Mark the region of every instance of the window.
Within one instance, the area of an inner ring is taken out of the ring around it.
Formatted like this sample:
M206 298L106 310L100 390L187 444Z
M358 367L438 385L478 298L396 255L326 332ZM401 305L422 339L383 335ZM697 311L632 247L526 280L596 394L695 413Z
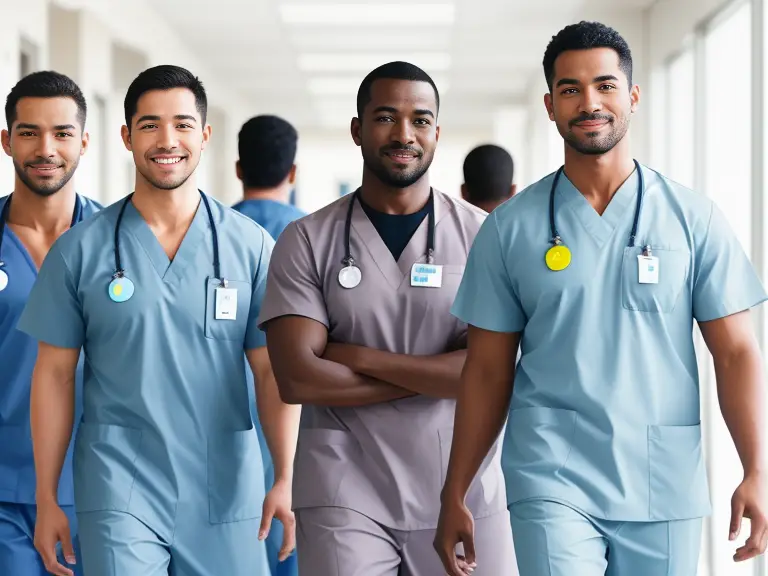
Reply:
M702 168L705 191L724 213L747 254L751 256L751 150L752 146L751 73L751 5L747 2L738 2L704 28L702 40L703 74L703 98L705 123ZM714 370L710 361L708 379L711 384L704 400L709 446L711 492L713 496L713 515L711 521L712 575L755 576L755 562L734 563L731 556L749 535L749 521L744 522L738 541L732 544L727 539L730 517L730 497L742 478L742 467L729 433L720 414L716 393Z
M694 156L695 152L694 129L695 124L694 113L694 99L696 93L694 79L694 50L687 49L668 63L666 70L665 86L667 99L667 131L665 172L668 177L684 186L693 189L695 172Z

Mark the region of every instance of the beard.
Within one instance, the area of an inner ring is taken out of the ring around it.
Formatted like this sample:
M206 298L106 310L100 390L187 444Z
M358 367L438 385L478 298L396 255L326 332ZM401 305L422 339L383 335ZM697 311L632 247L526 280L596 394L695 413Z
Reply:
M192 166L188 166L188 170L184 173L179 175L168 175L164 178L159 178L152 174L151 171L144 168L138 164L136 166L138 171L147 182L154 187L160 190L174 190L184 185L195 171L199 163L198 157L198 163ZM186 156L182 162L190 162L190 156Z
M27 174L24 169L24 165L19 163L14 159L13 161L15 172L24 185L35 194L42 197L49 197L61 190L72 178L79 164L79 157L71 166L58 180L52 180L36 181Z
M418 156L419 160L412 166L407 166L400 169L390 169L385 166L379 155L373 154L363 148L362 153L364 164L382 183L390 187L404 189L416 183L425 175L432 163L433 155L427 156L422 153ZM412 148L404 146L400 147L387 147L386 150L408 150L418 152Z
M572 148L583 155L601 155L610 151L625 137L629 127L629 120L627 116L617 118L602 114L584 115L568 123L568 129L561 129L558 124L558 130L566 143ZM583 137L579 137L570 129L576 122L582 122L588 120L608 120L610 129L607 133L602 135L598 132L586 132Z

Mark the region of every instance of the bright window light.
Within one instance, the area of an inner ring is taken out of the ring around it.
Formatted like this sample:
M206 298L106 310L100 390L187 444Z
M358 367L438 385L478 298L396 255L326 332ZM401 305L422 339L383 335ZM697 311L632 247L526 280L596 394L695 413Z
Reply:
M374 25L381 26L396 25L400 26L451 25L455 20L455 6L450 3L428 4L352 4L330 3L328 4L284 4L280 6L282 20L287 24L300 25L344 26L355 25Z
M400 54L394 52L381 54L373 53L368 54L340 53L315 53L303 54L299 56L298 65L301 70L308 72L347 72L352 71L366 73L385 63L398 60L409 62L423 69L430 74L446 70L450 68L451 63L450 54L443 53Z
M308 89L310 93L315 96L348 96L355 97L363 77L351 76L342 76L340 77L320 77L310 78L308 82ZM445 78L437 76L433 78L441 95L447 92L449 88L449 84Z

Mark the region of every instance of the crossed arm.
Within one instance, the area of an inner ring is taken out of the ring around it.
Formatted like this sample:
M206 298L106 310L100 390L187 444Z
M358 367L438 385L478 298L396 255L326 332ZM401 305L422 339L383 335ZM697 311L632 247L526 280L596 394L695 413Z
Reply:
M353 345L329 343L327 328L322 324L306 317L284 316L271 321L266 327L269 352L281 397L285 403L339 406L362 406L419 395L441 398L455 398L458 390L461 372L466 354L464 350L429 356L414 356L394 353Z

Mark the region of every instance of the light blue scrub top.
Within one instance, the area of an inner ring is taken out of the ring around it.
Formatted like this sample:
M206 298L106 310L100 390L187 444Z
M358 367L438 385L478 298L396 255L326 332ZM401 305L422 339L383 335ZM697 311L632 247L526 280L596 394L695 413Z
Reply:
M4 229L0 259L5 263L2 269L7 273L9 280L7 287L0 292L0 502L34 505L36 482L30 426L30 399L31 379L37 355L37 341L15 328L37 276L36 265L19 239L7 225ZM58 503L63 506L73 505L74 501L72 482L72 442L70 444L58 487ZM92 215L102 207L98 203L78 195L79 205L76 223ZM81 411L82 372L83 362L81 356L76 375L76 423ZM0 198L0 213L4 209L8 196Z
M132 202L126 208L120 231L120 253L125 274L136 286L132 299L117 304L108 297L108 287L115 269L114 228L122 200L60 237L47 257L18 326L30 336L63 348L84 347L85 358L83 419L75 443L74 470L77 513L107 510L129 513L145 523L165 541L172 543L176 522L221 524L260 517L264 495L261 454L249 411L243 351L265 346L266 341L257 324L273 242L263 229L245 217L209 198L217 230L222 275L237 292L236 320L216 320L214 307L218 280L214 278L212 236L207 213L202 202L172 262Z
M560 272L549 271L544 260L550 244L549 194L554 175L547 176L504 204L487 218L475 241L453 309L454 315L471 325L496 332L521 332L521 358L517 369L502 458L509 503L538 498L564 502L598 518L619 521L659 521L701 517L711 513L701 442L699 384L692 332L694 320L704 322L747 310L768 297L732 230L713 202L642 166L645 191L636 247L628 248L637 192L637 172L619 189L601 217L563 174L556 193L557 229L572 253L571 266ZM639 284L637 255L649 244L660 265L658 284Z

